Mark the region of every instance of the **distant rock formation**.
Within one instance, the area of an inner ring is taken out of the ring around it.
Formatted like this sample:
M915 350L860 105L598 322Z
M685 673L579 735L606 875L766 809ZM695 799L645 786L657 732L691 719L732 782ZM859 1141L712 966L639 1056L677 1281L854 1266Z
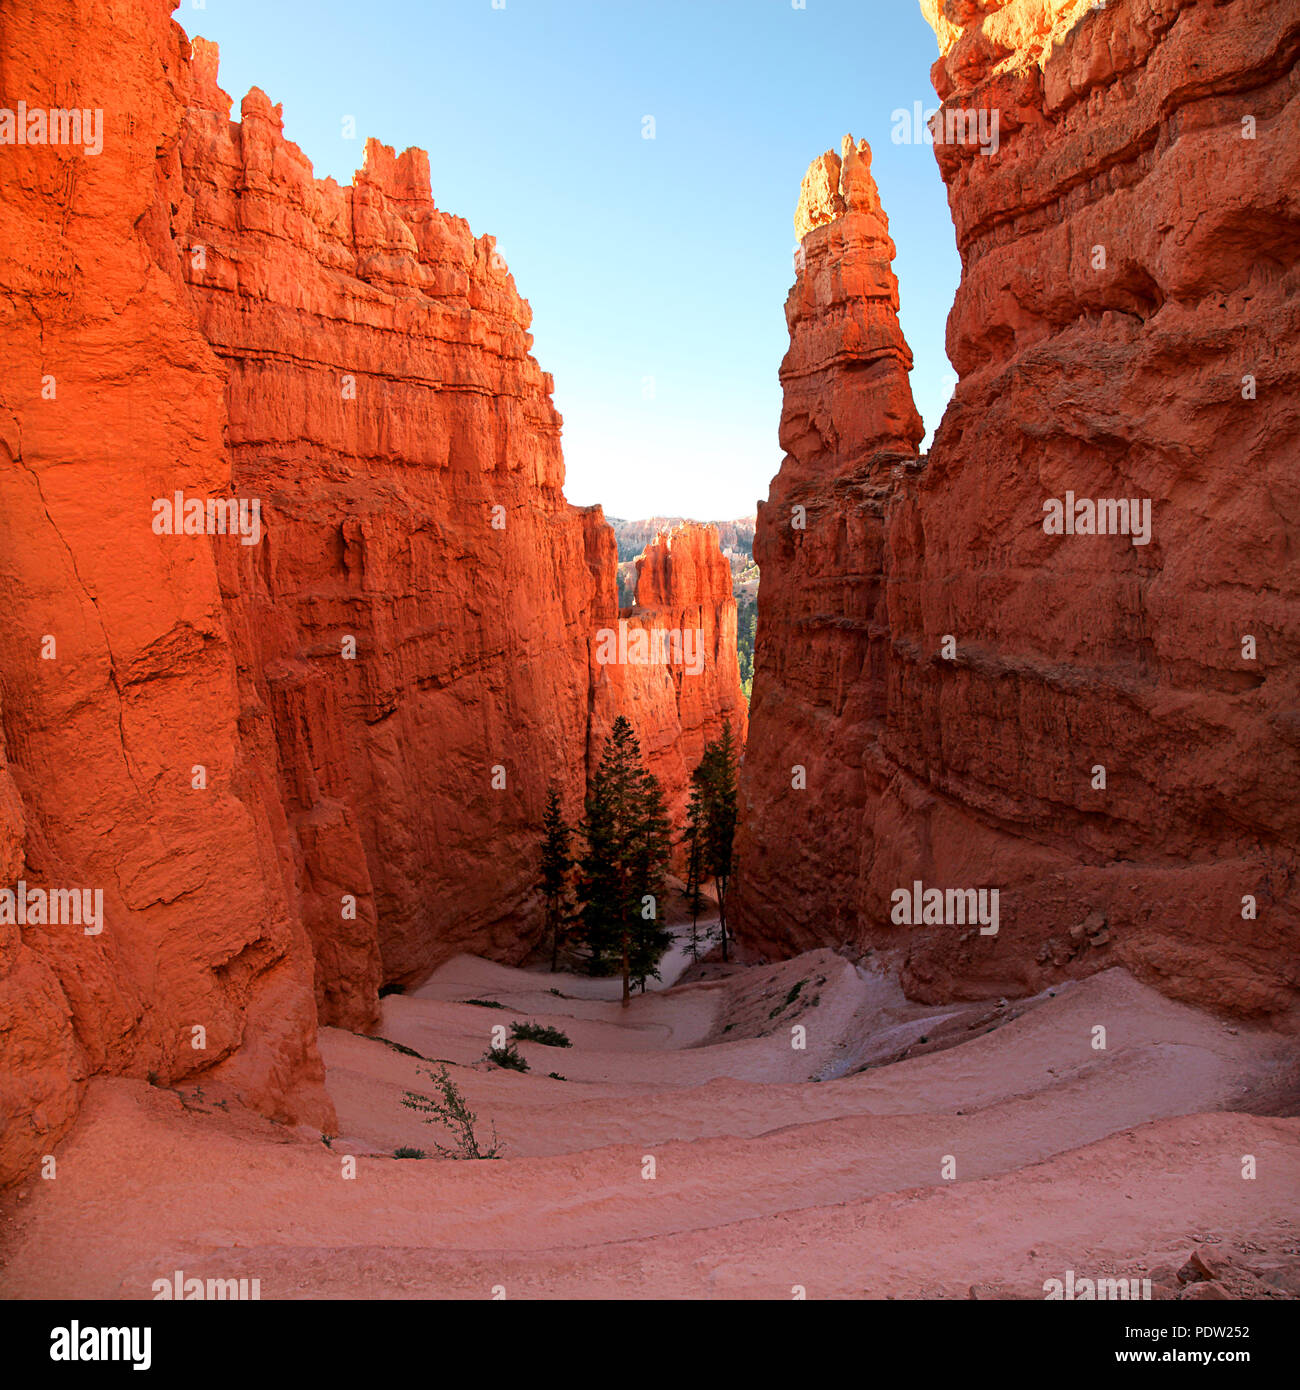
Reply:
M615 533L620 563L637 558L658 535L685 524L690 519L679 517L655 517L638 520L626 520L610 516L608 520ZM700 524L712 525L718 533L719 544L724 552L732 552L743 556L752 555L755 524L754 516L731 520L706 522Z
M923 0L944 53L932 75L943 104L935 129L997 129L997 151L967 139L936 142L964 266L947 340L960 381L928 457L920 457L886 229L860 144L813 162L795 216L803 262L787 306L792 344L784 365L783 467L759 516L756 552L762 572L751 730L743 778L738 929L759 950L781 954L826 944L899 951L905 987L925 1001L1024 992L1119 961L1170 995L1248 1015L1289 1011L1300 983L1300 721L1300 562L1295 463L1300 430L1300 107L1295 85L1300 13L1293 4L1164 0L1095 8L1081 0ZM998 935L965 925L900 923L893 894L918 882L946 888L1000 888ZM1079 498L1120 524L1119 500L1133 499L1133 531L1150 503L1150 534L1081 534L1051 521Z
M636 728L648 766L663 785L672 818L679 827L684 822L690 775L700 761L706 744L718 737L725 719L743 748L748 726L748 706L741 686L737 650L737 606L733 596L730 564L720 551L715 526L686 522L658 534L637 563L636 604L622 615L619 626L625 643L635 643L634 633L644 631L649 650L658 641L666 642L667 662L601 664L599 635L592 643L593 708L588 759L593 767L616 715L624 713Z

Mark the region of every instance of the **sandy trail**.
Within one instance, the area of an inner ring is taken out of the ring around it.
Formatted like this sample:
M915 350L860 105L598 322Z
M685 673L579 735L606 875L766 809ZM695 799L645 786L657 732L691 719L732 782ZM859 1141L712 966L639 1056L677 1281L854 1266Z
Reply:
M260 1277L263 1297L487 1297L503 1283L511 1296L789 1297L795 1284L813 1296L965 1296L971 1284L992 1283L1030 1296L1066 1268L1136 1276L1207 1238L1283 1254L1297 1245L1300 1121L1239 1113L1262 1091L1284 1092L1296 1072L1296 1042L1174 1005L1117 969L1015 1006L924 1009L908 1004L890 981L826 952L651 992L622 1010L615 982L535 974L461 956L414 994L385 999L381 1041L326 1029L321 1042L342 1133L332 1141L271 1125L241 1110L127 1081L95 1082L78 1125L58 1151L59 1174L4 1199L3 1296L149 1297L152 1281L179 1269L209 1277ZM494 1123L507 1155L495 1162L394 1160L397 1146L426 1147L433 1132L400 1103L407 1089L429 1091L425 1063L389 1043L444 1061L483 1123ZM519 1045L532 1070L516 1074L480 1061L496 1028L524 1018L563 1029L572 1048ZM956 1044L881 1066L871 1062L943 1033ZM1259 1176L1242 1180L1242 1154L1255 1154ZM1106 1028L1106 1050L1092 1046L1097 1025Z

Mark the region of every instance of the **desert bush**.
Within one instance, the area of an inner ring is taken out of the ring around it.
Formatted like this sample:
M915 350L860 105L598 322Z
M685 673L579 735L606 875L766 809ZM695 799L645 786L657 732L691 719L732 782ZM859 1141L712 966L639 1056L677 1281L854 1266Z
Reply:
M446 1067L442 1065L437 1072L424 1068L424 1072L435 1085L437 1096L431 1097L408 1091L402 1101L403 1105L423 1115L426 1123L442 1125L452 1133L453 1145L447 1146L433 1141L436 1152L444 1158L479 1160L500 1158L502 1150L493 1124L491 1144L485 1147L476 1132L477 1117L469 1108L465 1099L448 1075ZM395 1157L422 1155L418 1150L399 1150Z
M568 1048L573 1044L564 1032L556 1028L530 1022L511 1024L511 1036L518 1041L529 1041L548 1046Z
M485 1059L502 1068L522 1072L529 1071L529 1065L525 1058L520 1054L514 1042L510 1042L502 1046L494 1046L485 1053Z

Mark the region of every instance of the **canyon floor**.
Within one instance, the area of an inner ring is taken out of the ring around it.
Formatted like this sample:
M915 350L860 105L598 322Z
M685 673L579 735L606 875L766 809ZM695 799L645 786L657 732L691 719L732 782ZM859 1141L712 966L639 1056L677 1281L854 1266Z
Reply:
M774 966L692 966L676 953L660 987L621 1009L617 982L517 969L459 956L412 994L385 998L381 1038L325 1030L321 1042L341 1134L331 1140L253 1117L213 1086L167 1090L127 1079L93 1081L77 1127L57 1151L57 1179L34 1178L5 1195L0 1213L0 1295L9 1298L149 1298L159 1277L260 1278L262 1298L769 1298L1042 1298L1045 1279L1153 1276L1156 1297L1293 1297L1300 1292L1300 1134L1297 1041L1174 1004L1116 968L1029 1000L928 1008L906 1002L889 975L820 950ZM408 1090L429 1094L428 1064L444 1062L489 1135L493 1125L506 1153L499 1161L395 1159L393 1150L448 1139L400 1103ZM522 1043L526 1075L482 1061L494 1025L528 1019L564 1030L570 1049ZM1219 1276L1183 1283L1174 1274L1197 1248ZM1243 1179L1243 1156L1254 1155L1257 1177ZM1106 1028L1106 1049L1093 1049L1096 1026Z

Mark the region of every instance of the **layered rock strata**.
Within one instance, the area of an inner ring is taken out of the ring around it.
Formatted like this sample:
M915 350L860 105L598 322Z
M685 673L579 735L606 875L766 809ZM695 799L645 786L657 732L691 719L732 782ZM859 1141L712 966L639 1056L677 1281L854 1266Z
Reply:
M809 171L796 219L805 262L790 297L782 441L788 455L759 520L756 553L762 567L751 734L743 788L741 930L759 950L778 953L823 944L899 951L906 987L923 1000L1022 992L1117 962L1176 997L1251 1015L1288 1012L1300 979L1300 806L1293 793L1300 764L1296 445L1300 429L1300 103L1295 89L1300 17L1294 5L1150 0L1101 8L1055 0L926 1L944 52L932 75L943 104L934 128L967 134L934 147L948 188L964 270L947 337L959 383L928 456L918 456L887 264L865 253L855 229L850 162L826 155ZM953 922L907 923L896 891L923 887L1000 889L999 933Z
M43 0L5 7L0 37L3 106L99 112L101 147L34 142L0 147L0 336L8 369L0 381L0 841L0 888L25 891L20 919L0 901L0 1183L30 1168L69 1126L87 1076L123 1073L172 1087L202 1074L271 1116L328 1130L335 1124L315 1043L318 1020L364 1030L376 1019L379 986L416 979L459 950L518 961L539 936L537 841L547 783L557 781L572 820L581 813L590 750L619 707L592 672L593 635L618 621L615 542L599 508L569 507L551 381L531 356L530 315L492 241L434 207L426 155L370 143L352 186L316 179L267 96L254 89L232 122L212 45L190 42L161 5L140 0L79 14ZM680 795L687 764L672 738L704 738L720 700L687 684L627 708ZM736 661L726 593L680 595L716 637L708 685ZM98 924L38 921L26 898L76 889L102 895ZM638 619L650 625L683 615L668 603Z

